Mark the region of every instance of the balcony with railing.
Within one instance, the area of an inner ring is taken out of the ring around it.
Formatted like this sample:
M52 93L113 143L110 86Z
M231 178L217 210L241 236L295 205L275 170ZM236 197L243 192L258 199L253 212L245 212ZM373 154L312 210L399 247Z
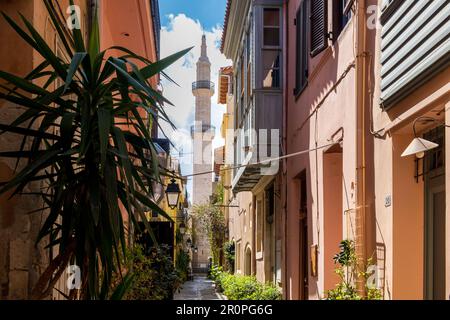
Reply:
M212 91L213 93L215 90L215 85L214 83L210 81L203 80L201 81L197 81L193 82L192 87L192 89L193 91L201 89L207 89Z
M204 134L209 133L213 135L215 134L215 130L216 130L215 126L209 125L195 125L191 126L191 133L192 137L195 133L202 133Z

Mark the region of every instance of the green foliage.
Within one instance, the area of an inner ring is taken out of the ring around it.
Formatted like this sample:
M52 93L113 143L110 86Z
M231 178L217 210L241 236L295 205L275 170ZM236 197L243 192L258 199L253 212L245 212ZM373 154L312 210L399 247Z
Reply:
M193 210L193 214L195 218L195 221L199 222L205 231L208 236L213 260L213 264L220 264L220 254L222 250L225 239L226 222L223 211L219 208L211 204L204 204L200 205L194 206Z
M367 300L383 300L383 295L381 290L376 288L368 288L367 291Z
M349 285L344 281L343 281L339 283L338 283L334 289L327 291L327 300L361 300L361 298L356 290L355 286Z
M176 231L175 240L177 245L181 244L183 241L183 236L178 228Z
M334 263L340 265L335 269L335 273L340 277L340 282L335 287L335 288L326 292L326 300L382 300L382 293L380 289L367 286L367 280L370 274L366 268L364 271L359 271L358 262L353 241L349 240L343 240L340 245L340 252L334 256ZM357 291L355 283L357 277L360 277L366 280L366 296L361 296ZM367 262L367 266L372 265L372 261L370 258Z
M234 273L235 257L235 243L232 241L230 241L225 243L223 248L224 252L224 255L227 269L231 272L229 273Z
M184 50L157 62L152 62L122 47L114 47L100 52L100 45L98 21L94 21L89 39L84 39L80 29L68 30L50 1L44 0L45 4L61 41L63 52L59 55L51 48L28 20L21 16L21 22L17 23L8 16L2 15L18 35L43 57L45 61L23 78L0 70L0 99L21 107L24 112L10 124L0 123L0 134L13 134L22 138L17 149L0 153L0 157L17 159L17 173L10 181L0 181L0 195L10 191L14 195L28 195L41 198L43 205L37 204L46 213L37 241L50 239L48 247L58 253L43 273L32 293L32 299L43 299L47 297L58 279L69 264L77 264L81 270L83 287L76 295L85 299L104 299L110 296L113 273L121 268L119 257L127 248L125 230L129 227L123 218L125 213L130 225L139 228L137 220L145 221L147 230L152 231L143 212L151 210L171 220L153 201L153 184L162 182L161 175L169 175L159 165L156 149L150 136L152 118L157 116L170 123L162 104L170 103L151 87L149 80L190 50ZM106 59L109 49L121 55ZM137 60L142 64L142 68L136 67ZM40 187L37 191L31 184Z
M213 203L216 204L223 204L224 198L224 188L223 183L218 183L216 187L215 191L213 195Z
M339 264L343 266L350 266L356 262L356 256L354 246L352 241L350 240L342 240L339 247L340 248L340 252L334 256L334 260L335 264Z
M127 292L129 291L133 284L135 280L135 275L131 272L130 272L121 280L123 281L118 281L118 284L111 294L110 300L123 300Z
M223 272L223 267L221 266L216 265L212 265L209 273L210 277L213 281L217 281L219 278L219 277Z
M177 256L176 263L176 268L179 274L182 281L186 281L188 279L189 269L190 258L189 254L182 249L179 249Z
M134 278L132 284L128 289L124 295L124 300L169 300L173 298L173 294L179 287L182 281L174 267L173 262L170 256L168 247L164 245L152 248L150 255L146 255L143 248L137 245L128 253L127 266Z
M269 284L263 284L257 281L255 277L251 276L233 275L229 273L221 271L220 267L213 271L212 273L219 291L220 290L231 300L281 300L282 296L279 290L276 286Z

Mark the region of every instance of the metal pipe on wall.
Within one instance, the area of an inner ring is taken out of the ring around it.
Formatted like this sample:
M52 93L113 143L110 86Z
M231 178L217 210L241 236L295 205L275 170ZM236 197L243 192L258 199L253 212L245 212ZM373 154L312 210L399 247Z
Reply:
M367 83L366 79L367 71L367 65L366 61L367 55L366 4L366 0L355 0L356 8L356 68L355 87L356 109L356 184L356 202L355 231L355 248L357 260L358 271L364 271L366 267L367 256L366 243L366 211L367 207L366 200L366 125L366 118L365 118L367 99ZM357 289L360 295L365 296L366 292L365 279L357 274Z

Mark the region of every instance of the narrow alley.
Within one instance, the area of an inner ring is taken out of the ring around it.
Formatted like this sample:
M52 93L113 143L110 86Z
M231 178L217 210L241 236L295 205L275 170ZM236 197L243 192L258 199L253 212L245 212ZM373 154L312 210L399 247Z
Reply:
M174 300L224 300L226 298L216 292L213 281L208 279L204 276L194 276L194 280L185 282L179 292L175 294Z

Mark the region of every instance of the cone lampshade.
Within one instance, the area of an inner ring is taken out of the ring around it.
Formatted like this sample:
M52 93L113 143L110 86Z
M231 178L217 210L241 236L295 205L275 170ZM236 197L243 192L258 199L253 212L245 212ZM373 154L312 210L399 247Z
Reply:
M433 142L420 138L415 138L402 154L401 157L406 157L412 155L417 155L424 154L424 152L431 150L438 147L439 145Z

